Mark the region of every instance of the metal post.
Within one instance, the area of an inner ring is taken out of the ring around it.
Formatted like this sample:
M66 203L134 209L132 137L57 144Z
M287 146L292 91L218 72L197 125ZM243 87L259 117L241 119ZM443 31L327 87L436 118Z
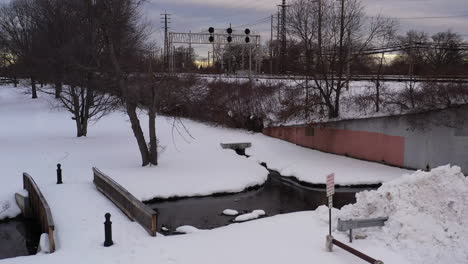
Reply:
M280 58L281 62L280 63L280 67L281 73L285 73L287 68L286 65L286 56L287 42L286 33L287 35L286 28L286 15L287 17L286 8L288 7L286 4L286 0L282 0L282 5L280 5L281 9L281 41Z
M57 184L63 184L62 177L62 173L61 164L57 164Z
M352 233L352 229L350 229L349 232L349 240L351 244L352 242L353 238L352 235L353 237Z
M245 71L245 47L243 44L241 47L241 59L242 71Z
M351 30L349 27L348 32L348 44L347 61L347 67L346 71L347 79L346 89L349 90L350 86L350 77L351 71L350 73L351 67L351 47L352 44L351 39Z
M344 32L345 26L344 21L345 17L345 6L344 1L346 0L341 0L341 10L340 29L339 48L339 61L338 78L338 82L337 87L341 89L344 67L343 48Z
M317 70L318 72L320 68L320 64L322 61L322 0L318 0L318 6L319 4L318 11L318 51L317 66ZM320 71L319 73L321 73Z
M332 236L332 229L331 225L332 227L331 223L332 219L331 217L332 213L332 209L330 205L329 206L329 236ZM332 197L331 195L329 198L329 202L332 198ZM331 203L330 201L329 204Z
M271 28L270 45L270 63L270 74L273 74L273 29L274 17L275 16L271 15Z
M212 51L213 49L212 54L212 64L214 68L215 65L215 46L213 42L212 47Z
M249 45L249 78L251 78L252 74L252 47L253 46Z
M171 46L169 40L169 33L170 15L172 14L168 14L166 11L164 14L161 14L163 21L162 21L164 25L164 65L166 68L166 72L170 65L170 52Z
M112 222L110 221L111 215L110 213L106 213L105 215L105 219L106 219L104 223L105 229L105 238L104 247L109 247L113 245L112 236Z
M277 19L277 44L276 42L277 48L277 53L276 66L276 70L278 74L280 71L280 55L281 51L280 38L280 21L281 17L280 15L280 11L278 8Z

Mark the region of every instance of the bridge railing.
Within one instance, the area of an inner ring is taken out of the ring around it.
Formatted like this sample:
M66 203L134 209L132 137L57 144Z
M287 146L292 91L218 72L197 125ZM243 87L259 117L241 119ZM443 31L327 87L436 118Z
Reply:
M55 252L55 242L54 235L55 227L51 211L49 206L47 202L36 183L30 175L26 173L23 173L23 185L24 189L28 191L31 212L34 217L38 219L41 229L41 233L47 233L49 237L49 247L50 253Z
M100 171L96 168L93 168L94 179L94 183L97 189L113 202L117 207L133 221L137 221L151 236L156 236L157 230L157 213L137 199L124 188L112 179Z

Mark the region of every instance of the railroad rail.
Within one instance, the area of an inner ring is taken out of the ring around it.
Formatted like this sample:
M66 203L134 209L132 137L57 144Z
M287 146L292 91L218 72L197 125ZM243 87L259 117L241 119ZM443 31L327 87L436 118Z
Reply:
M383 82L424 82L447 83L468 83L468 76L416 76L394 75L386 75L379 77L379 80ZM180 73L176 76L187 76L192 75L201 78L215 78L238 79L256 79L285 81L288 80L294 80L299 81L308 79L311 80L313 76L301 76L293 75L289 76L279 75L254 75L250 76L244 75L229 75L223 74L219 75L215 74L194 74ZM352 81L375 81L378 77L374 75L355 75L348 78ZM324 80L326 78L318 78ZM336 77L332 79L339 79ZM329 76L327 79L331 79Z

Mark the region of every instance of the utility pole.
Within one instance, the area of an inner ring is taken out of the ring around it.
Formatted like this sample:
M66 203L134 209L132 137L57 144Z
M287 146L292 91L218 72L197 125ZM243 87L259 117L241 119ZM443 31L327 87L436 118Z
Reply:
M187 65L190 66L192 65L192 33L193 32L189 31L189 47L188 56Z
M168 35L169 29L170 19L171 14L169 14L166 12L163 14L161 14L162 24L163 22L164 36L164 65L167 70L169 67L170 54L169 39Z
M318 0L318 53L317 66L317 70L321 69L319 64L320 64L322 60L322 0Z
M214 69L215 66L215 45L213 42L212 47L212 63Z
M279 56L281 52L280 37L280 21L281 19L280 10L278 7L277 18L277 30L276 41L277 39L276 46L277 51L276 68L276 72L279 73L280 71L280 56Z
M282 0L282 4L278 6L281 8L281 47L280 58L281 62L280 64L281 68L281 72L284 73L286 72L286 51L287 47L286 28L286 15L287 17L286 10L288 6L287 4L286 6L286 0Z
M270 45L269 49L270 47L270 74L273 74L273 29L274 17L275 16L271 15L271 32Z
M351 57L352 47L351 32L351 28L348 28L348 47L346 59L347 67L346 72L347 80L346 84L346 88L348 91L350 87L351 63Z
M344 33L344 13L345 9L344 2L346 0L341 0L341 5L340 30L339 52L339 61L338 78L337 89L341 89L342 81L342 77L344 69L343 47Z
M251 78L252 74L252 45L249 45L249 78Z
M244 53L245 47L246 46L242 45L241 50L241 59L242 71L245 71L245 55Z

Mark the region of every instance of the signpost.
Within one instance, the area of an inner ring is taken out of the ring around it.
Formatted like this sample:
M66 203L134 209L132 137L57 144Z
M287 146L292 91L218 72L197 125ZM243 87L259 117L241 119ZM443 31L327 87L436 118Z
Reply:
M331 224L331 212L333 205L333 196L335 193L335 174L333 173L327 176L327 194L329 205L328 203L329 211L329 236L331 237L332 234L331 229L332 231Z
M375 259L355 249L348 246L341 242L336 240L332 237L331 226L331 212L333 205L333 196L335 193L335 173L328 175L326 179L326 183L329 211L329 234L326 239L326 247L329 252L332 252L333 244L341 248L362 259L369 263L374 264L383 264L383 262ZM350 221L339 221L338 230L340 230L356 228L372 226L381 226L387 218L380 218L376 219L372 219L357 221L350 220Z

